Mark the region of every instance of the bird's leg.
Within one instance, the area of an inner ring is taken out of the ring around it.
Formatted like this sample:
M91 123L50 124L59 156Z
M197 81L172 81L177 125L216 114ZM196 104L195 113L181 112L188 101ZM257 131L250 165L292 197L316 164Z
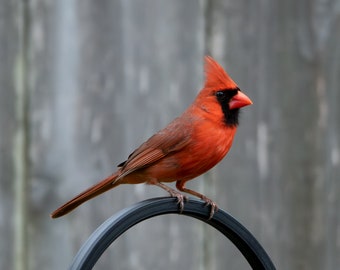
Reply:
M186 201L188 200L187 196L186 196L175 190L162 183L157 181L154 184L161 188L165 190L169 193L171 197L173 197L177 198L177 202L179 205L180 209L180 213L182 213L184 208L184 200Z
M193 190L189 189L185 187L185 182L183 181L177 181L176 184L176 188L181 191L190 194L199 198L204 201L205 201L207 206L210 205L211 207L209 218L209 220L213 217L214 213L218 211L218 207L216 203L204 195L200 193Z

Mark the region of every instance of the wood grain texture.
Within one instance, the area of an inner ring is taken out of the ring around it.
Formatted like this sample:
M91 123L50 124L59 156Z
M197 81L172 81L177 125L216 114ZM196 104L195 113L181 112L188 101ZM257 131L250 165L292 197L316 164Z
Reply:
M114 213L140 200L165 194L161 189L144 185L122 186L85 204L65 218L51 221L48 214L60 204L109 174L142 142L182 112L191 102L203 83L203 54L210 54L221 63L243 91L253 100L254 105L243 109L238 132L229 155L215 169L198 179L188 183L188 187L203 192L245 225L259 240L271 256L278 269L336 269L340 263L338 255L340 251L339 179L340 171L340 113L338 104L340 99L340 1L279 1L179 1L148 1L116 0L86 1L66 0L0 1L0 213L0 233L3 237L0 246L0 269L66 269L78 249L96 227ZM97 269L226 269L247 269L247 264L238 251L214 230L194 220L174 215L155 218L139 225L120 238L99 261ZM26 188L26 198L20 198L17 182ZM21 248L26 254L19 255Z
M1 42L0 57L1 61L0 70L0 132L0 170L1 174L0 189L0 233L2 237L2 242L7 244L0 244L0 268L5 269L11 269L13 266L13 261L10 259L13 253L14 247L13 243L14 239L14 227L13 229L14 220L10 217L14 210L14 206L13 181L15 172L14 171L13 147L14 143L13 139L17 123L15 117L15 88L13 79L14 73L15 58L19 48L12 47L12 44L17 42L17 31L13 21L15 10L10 4L0 6L0 13L4 15L0 17L0 39L4 41ZM9 31L4 25L11 25L11 31Z
M335 79L333 74L340 74L339 65L335 64L338 50L334 45L339 43L338 35L332 34L339 26L339 9L331 11L338 3L315 1L256 1L246 6L242 1L212 1L210 8L210 42L208 50L220 60L226 62L225 67L231 66L235 80L254 101L254 106L244 113L243 120L230 155L218 169L215 177L219 192L215 197L222 198L225 193L225 204L232 213L246 223L264 245L278 267L284 269L312 269L335 268L339 261L333 253L339 250L336 237L340 222L330 211L340 201L332 196L333 190L340 190L336 175L339 171L338 148L339 139L331 139L331 132L339 134L338 123L339 113L335 104L330 101L338 95L339 76ZM224 265L230 260L228 256L218 262ZM333 148L333 161L329 148ZM218 181L222 176L226 176L224 181Z
M24 48L25 44L25 5L18 1L1 3L0 12L0 125L0 233L2 240L0 246L0 268L5 269L23 269L27 263L26 242L26 200L27 160L26 154L27 144L27 126L26 120L27 102L25 92L25 72L26 56Z
M52 221L47 218L50 211L62 202L114 171L116 166L138 145L182 111L191 102L199 88L202 80L203 46L194 45L203 35L198 25L203 24L200 6L193 2L186 4L165 1L161 2L136 3L132 1L103 1L99 2L85 1L78 5L74 2L62 1L47 4L39 1L31 9L35 17L42 18L32 26L32 31L42 31L41 49L38 51L39 36L32 36L34 66L39 67L32 89L32 175L32 190L31 227L35 229L30 233L32 256L32 269L45 269L50 262L57 268L66 268L80 246L94 229L110 215L131 204L145 198L164 195L159 188L144 186L125 186L108 193L78 209L66 219ZM196 268L201 264L196 251L201 249L199 237L200 224L193 229L182 220L165 217L150 225L142 225L141 230L133 231L121 239L122 243L107 252L98 265L98 269L106 269L112 265L118 268L129 269L142 264L144 268L155 267L155 258L163 257L157 264L179 265L183 268ZM61 263L47 247L54 244L57 240L56 253L65 258ZM179 260L180 255L189 249L188 259ZM38 242L45 250L35 248ZM165 255L167 251L173 254L169 257ZM181 244L177 244L182 239L187 239Z

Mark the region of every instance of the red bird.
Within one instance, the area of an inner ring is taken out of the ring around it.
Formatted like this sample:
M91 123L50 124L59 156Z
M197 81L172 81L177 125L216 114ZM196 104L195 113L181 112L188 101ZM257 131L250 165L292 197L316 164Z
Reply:
M118 165L118 170L110 176L86 190L50 214L53 219L64 215L86 201L110 189L122 184L135 184L144 183L158 186L166 191L173 197L177 198L181 211L183 210L185 197L179 192L167 186L163 183L176 181L176 188L180 191L196 196L211 206L210 219L218 208L215 202L204 195L185 187L186 182L204 173L216 165L227 153L231 147L238 124L239 109L253 103L246 95L242 93L236 84L223 69L213 58L205 56L205 68L206 78L204 87L200 92L190 107L179 117L175 119L163 129L151 137L132 153L127 160Z

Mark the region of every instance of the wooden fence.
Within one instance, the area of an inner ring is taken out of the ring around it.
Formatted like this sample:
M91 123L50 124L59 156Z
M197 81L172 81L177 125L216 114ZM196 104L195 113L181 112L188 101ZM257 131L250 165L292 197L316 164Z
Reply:
M210 54L220 62L255 104L242 110L240 127L230 154L213 170L188 184L214 199L253 233L271 256L278 269L336 269L340 264L340 56L340 0L257 0L253 1L191 0L148 0L144 1L120 0L77 1L73 0L0 0L0 269L30 270L41 269L66 269L78 249L96 227L117 211L143 199L166 195L160 188L141 185L120 187L89 202L64 218L52 221L48 214L57 206L110 173L134 148L184 110L202 86L204 54ZM97 269L247 269L247 264L238 251L214 230L191 218L172 215L148 220L121 237L99 261Z

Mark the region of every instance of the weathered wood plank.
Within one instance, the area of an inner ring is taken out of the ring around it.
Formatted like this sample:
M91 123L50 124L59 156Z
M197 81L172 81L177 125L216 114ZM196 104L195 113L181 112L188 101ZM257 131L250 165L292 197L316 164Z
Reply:
M72 37L77 34L72 23L72 5L75 1L31 1L29 5L30 19L29 45L28 49L30 70L29 79L30 111L30 141L29 150L30 162L29 209L27 226L29 227L28 238L29 263L26 269L66 269L72 252L72 247L68 239L71 233L67 228L67 222L55 223L49 217L49 210L55 206L56 198L59 191L57 187L59 182L68 175L70 183L72 178L76 176L73 169L72 127L69 126L73 115L68 108L72 105L75 81L69 77L74 75L74 68L72 60L75 52L73 44L76 39ZM67 56L70 61L64 61Z
M293 1L257 1L250 3L231 1L213 1L210 7L210 37L208 50L226 65L242 89L253 98L254 106L245 110L237 137L230 155L218 168L217 177L217 194L221 207L225 207L251 229L264 245L279 269L333 269L339 264L334 252L340 251L334 239L339 227L339 219L334 217L333 210L338 208L339 203L331 190L340 190L336 175L339 171L338 148L339 138L335 139L334 134L339 131L339 113L336 105L331 100L338 97L339 76L340 72L338 63L339 51L337 44L339 35L332 34L339 26L339 14L332 11L331 5L320 1L299 2ZM227 255L218 261L218 265L224 265L232 259ZM240 269L237 262L229 269ZM333 148L333 161L330 156L329 148Z
M182 111L192 100L201 85L203 56L202 7L195 2L169 1L153 1L138 3L131 1L83 1L77 5L72 1L61 1L50 3L38 1L31 5L32 18L36 18L32 24L32 62L35 69L32 87L32 121L31 164L32 182L30 224L33 229L30 234L31 269L65 269L81 245L95 228L113 213L139 200L154 196L163 196L164 192L155 187L137 186L120 187L88 203L67 217L52 221L48 219L49 212L58 205L112 172L119 163L137 146ZM201 225L197 222L172 217L154 219L122 237L119 244L108 251L98 265L101 270L114 267L129 269L139 265L141 269L167 265L189 269L197 269L201 262L199 256L202 245L200 238Z
M1 237L0 252L0 269L23 269L26 262L26 251L25 214L26 154L26 116L25 73L24 32L24 22L25 18L24 9L24 5L18 1L1 1L0 10L0 124L0 233Z

